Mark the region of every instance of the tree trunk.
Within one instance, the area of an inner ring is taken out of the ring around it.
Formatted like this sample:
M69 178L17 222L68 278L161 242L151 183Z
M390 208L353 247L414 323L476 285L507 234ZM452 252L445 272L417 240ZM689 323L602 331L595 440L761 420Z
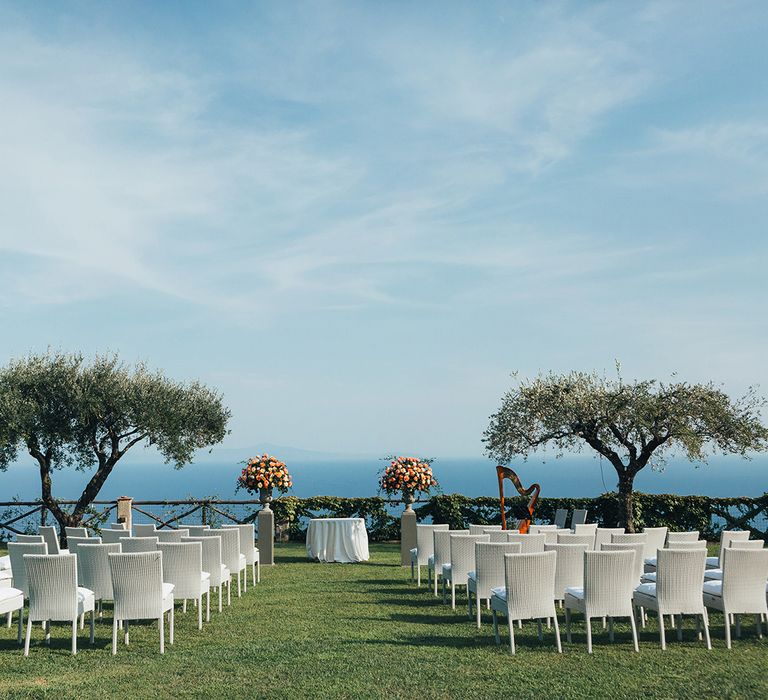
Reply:
M623 474L619 477L618 492L620 504L620 512L621 518L620 525L623 525L629 533L635 533L634 522L634 509L633 486L634 476Z

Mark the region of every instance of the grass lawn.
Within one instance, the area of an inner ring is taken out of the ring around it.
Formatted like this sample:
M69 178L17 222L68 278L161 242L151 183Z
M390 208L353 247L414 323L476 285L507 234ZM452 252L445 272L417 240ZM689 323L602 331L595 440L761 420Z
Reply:
M64 698L167 698L190 697L241 698L559 698L563 697L646 698L768 698L768 640L757 640L750 622L730 653L724 646L722 616L712 615L713 650L709 653L695 637L693 620L686 621L685 642L677 642L674 632L666 652L660 652L655 619L641 634L641 653L633 653L628 625L617 625L617 641L612 645L595 624L595 654L587 656L583 623L577 622L573 644L566 644L563 631L564 654L557 655L551 633L538 642L535 623L527 623L517 636L518 654L512 658L505 647L495 648L489 613L480 632L467 620L464 596L455 612L409 581L409 572L399 566L399 545L371 545L371 562L356 565L322 564L307 562L302 544L277 546L277 566L262 568L262 582L218 615L198 633L193 611L183 615L177 606L176 643L159 656L156 624L131 625L131 646L119 645L117 657L111 657L111 616L108 610L97 628L95 648L88 647L87 627L80 635L78 656L70 657L67 624L54 626L52 647L44 647L41 625L35 625L30 657L25 660L16 644L15 630L0 626L0 698L52 697Z

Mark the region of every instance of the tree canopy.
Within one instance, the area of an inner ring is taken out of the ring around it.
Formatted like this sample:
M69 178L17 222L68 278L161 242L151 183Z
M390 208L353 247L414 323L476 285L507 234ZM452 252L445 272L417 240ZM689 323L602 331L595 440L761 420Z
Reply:
M15 360L0 370L0 470L5 470L24 450L35 459L40 470L42 499L61 524L76 524L96 496L114 467L129 449L140 443L154 446L167 462L178 468L191 461L194 451L223 441L230 412L224 406L220 395L198 382L184 383L173 381L141 364L129 368L114 355L97 357L89 362L80 354L46 353ZM85 470L96 468L71 514L65 513L52 497L52 471L67 467Z
M751 452L765 450L768 445L768 430L762 423L760 413L766 402L751 387L742 398L733 400L713 383L695 384L678 381L666 383L655 380L625 382L619 377L611 379L592 373L573 372L561 375L550 373L528 381L522 380L503 397L501 408L493 416L483 438L488 455L506 464L516 457L525 458L547 446L555 448L560 453L590 448L609 461L617 471L619 493L624 498L626 526L632 530L632 493L634 476L646 466L660 468L670 454L680 453L691 461L705 462L711 453L737 454L747 458Z

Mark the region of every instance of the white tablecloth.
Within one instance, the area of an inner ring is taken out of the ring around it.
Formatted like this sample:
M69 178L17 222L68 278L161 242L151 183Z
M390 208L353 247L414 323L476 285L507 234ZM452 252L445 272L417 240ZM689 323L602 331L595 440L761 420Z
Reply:
M307 554L309 558L327 562L352 562L367 561L369 557L368 540L364 518L324 518L311 520L308 528L306 542Z

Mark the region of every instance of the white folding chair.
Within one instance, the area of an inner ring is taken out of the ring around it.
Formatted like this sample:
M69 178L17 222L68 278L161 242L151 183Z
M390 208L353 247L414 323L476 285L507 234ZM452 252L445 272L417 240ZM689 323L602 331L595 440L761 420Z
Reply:
M164 543L160 542L157 549L163 554L163 582L173 584L174 588L174 600L183 599L183 612L186 612L186 602L188 598L195 601L198 614L198 629L202 629L202 618L203 596L207 594L207 608L206 619L210 620L210 574L202 569L202 542Z
M202 546L202 569L210 575L210 587L218 590L218 612L222 613L222 589L225 584L229 590L231 579L231 575L229 570L222 561L221 549L222 545L221 537L215 536L209 536L205 537L195 537L183 538L182 543L191 542L199 542ZM210 622L210 606L208 606L206 622Z
M505 582L505 567L504 558L505 554L520 553L521 547L519 543L511 543L475 542L475 570L468 573L467 589L468 597L468 615L472 618L472 594L475 593L476 621L477 628L481 628L481 601L486 600L489 608L492 589L504 586Z
M438 596L438 580L441 574L443 565L450 562L450 536L457 534L471 534L467 528L466 530L435 530L433 533L433 556L428 559L428 580L430 587L433 583L434 576L434 595Z
M429 564L430 557L434 557L434 541L433 532L440 530L446 531L450 528L448 524L417 524L416 529L416 547L410 550L411 572L411 582L416 574L417 587L420 586L421 578L421 567Z
M231 524L221 526L225 528L237 529L240 536L239 542L241 555L245 557L246 570L243 577L243 587L245 592L247 592L247 567L252 566L252 578L254 587L260 580L260 560L259 551L255 544L255 529L253 524Z
M468 576L470 572L475 570L475 542L489 542L489 535L462 535L450 533L450 562L442 565L442 581L443 603L446 603L446 587L450 584L451 592L451 607L455 610L456 600L456 587L460 585L468 586Z
M157 536L136 536L134 537L124 537L120 539L121 549L122 553L143 553L157 551L158 540Z

